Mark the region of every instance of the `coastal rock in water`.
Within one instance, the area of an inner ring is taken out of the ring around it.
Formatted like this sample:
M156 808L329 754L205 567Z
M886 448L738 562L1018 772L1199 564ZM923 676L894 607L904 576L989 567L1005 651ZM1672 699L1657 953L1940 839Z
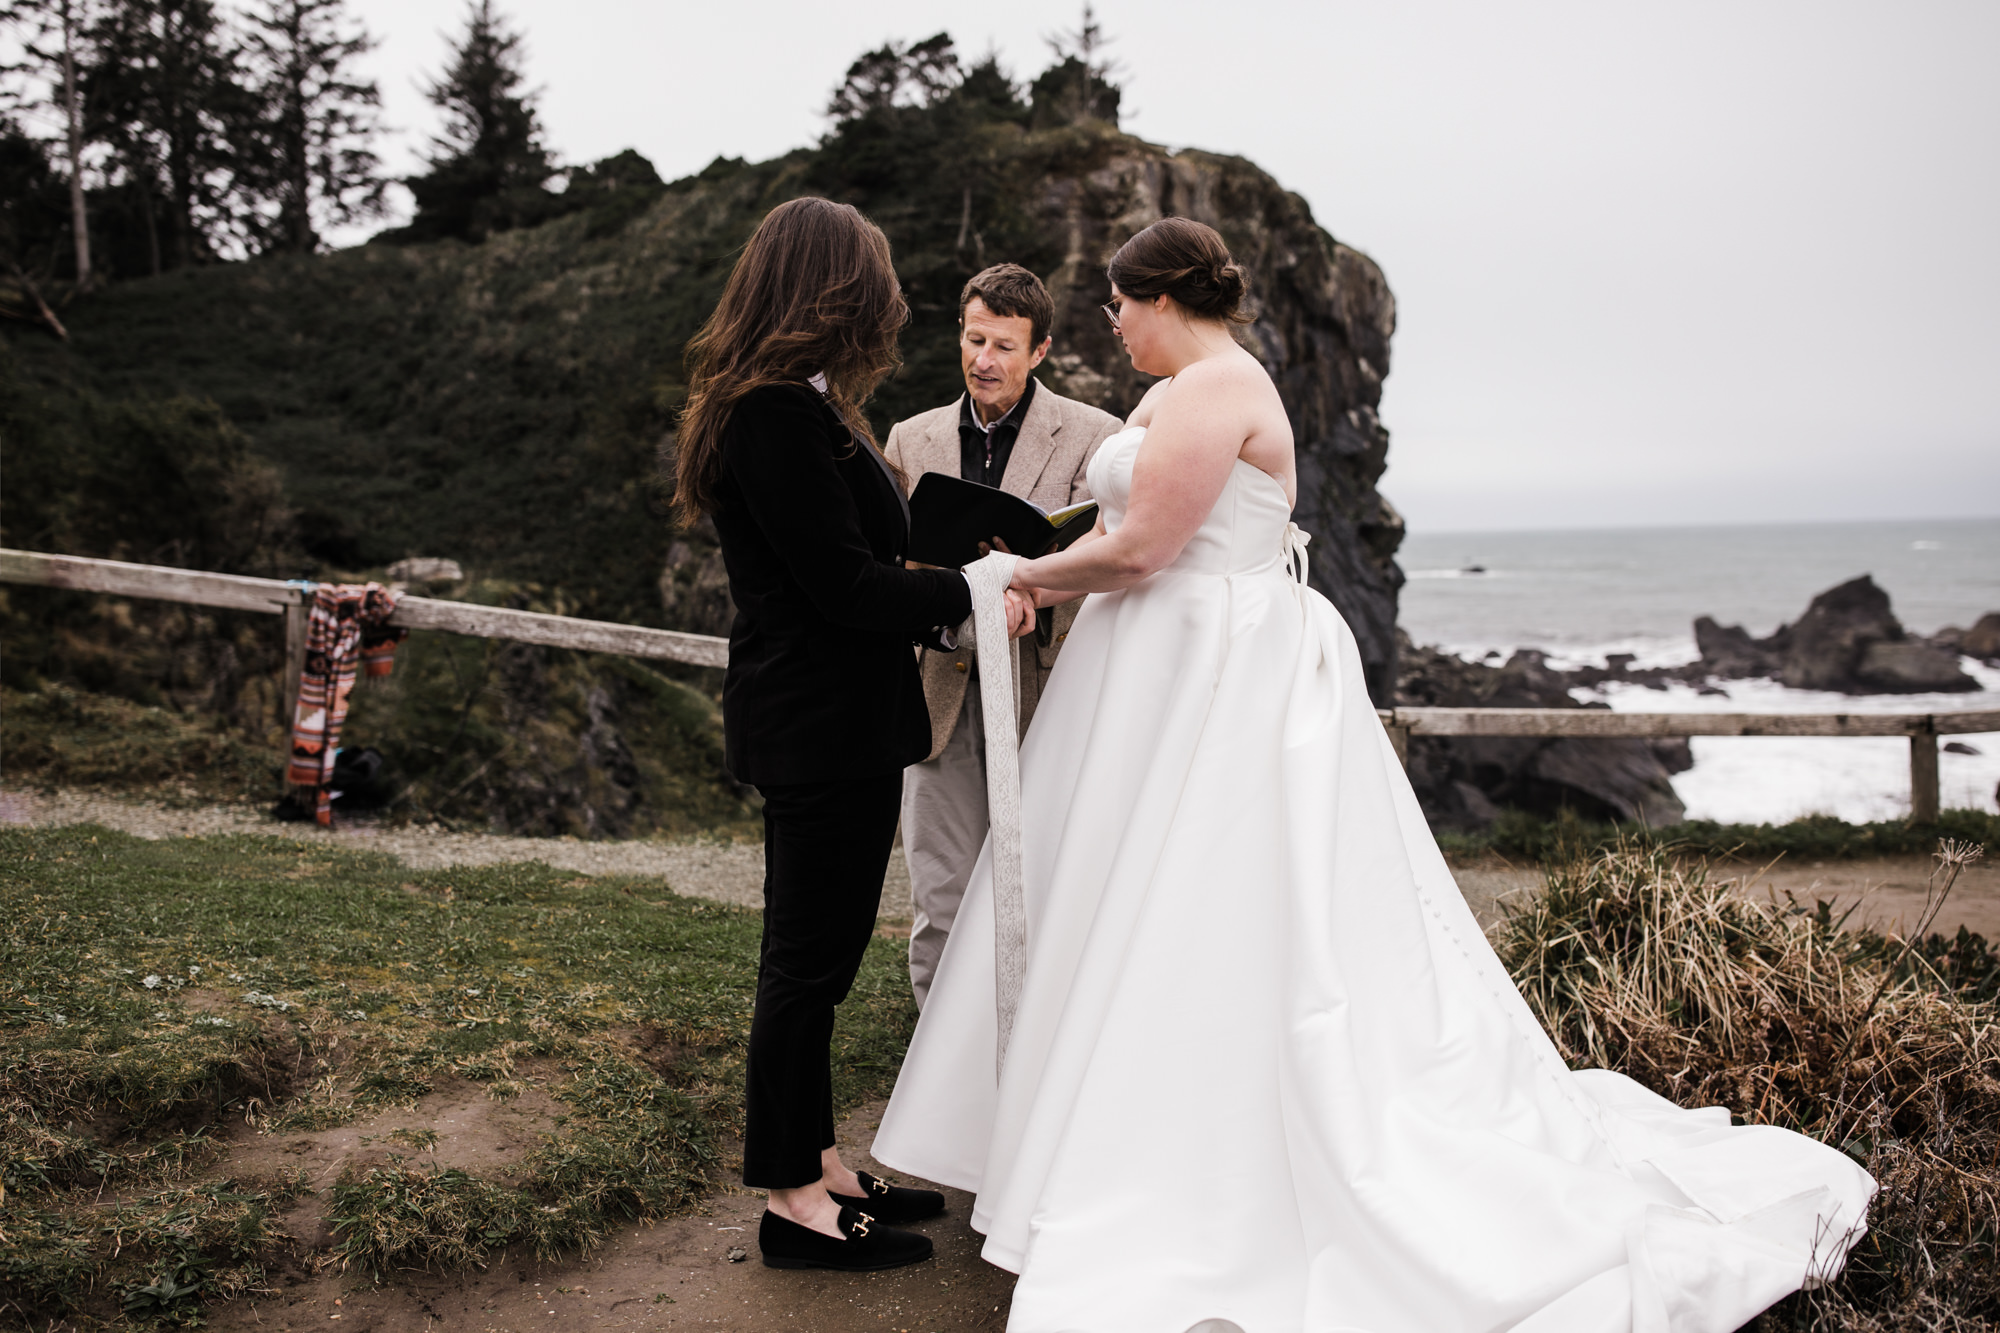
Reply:
M1780 657L1761 641L1754 639L1741 626L1723 626L1706 615L1696 618L1693 628L1704 674L1730 679L1776 675Z
M1684 737L1672 738L1659 738L1648 741L1649 747L1670 775L1691 770L1695 763L1689 739Z
M1787 636L1778 680L1789 688L1837 690L1849 694L1947 692L1977 690L1977 682L1959 670L1955 657L1907 636L1892 611L1887 594L1865 575L1817 595L1799 621L1781 634Z
M1799 620L1762 639L1754 639L1739 627L1724 627L1704 615L1693 624L1701 657L1692 674L1725 678L1773 677L1789 688L1823 690L1854 694L1954 692L1977 690L1978 682L1960 670L1954 651L1908 635L1892 611L1888 595L1867 574L1817 595Z
M1855 682L1864 651L1872 643L1901 640L1904 631L1890 609L1890 599L1867 574L1814 596L1807 610L1787 634L1778 680L1793 689L1843 690Z
M1598 815L1658 828L1683 821L1686 810L1670 783L1671 772L1648 742L1637 740L1594 740L1562 739L1548 743L1533 755L1524 783L1518 777L1515 784L1531 796L1534 786L1549 788L1545 798L1558 807L1569 806L1590 815L1587 801L1593 799L1602 808Z
M1854 673L1855 678L1866 690L1848 692L1909 693L1958 692L1978 689L1977 682L1961 670L1956 656L1924 642L1908 639L1898 642L1871 642L1864 647Z
M1990 664L2000 665L2000 612L1991 612L1984 615L1968 630L1960 636L1957 646L1959 652L1982 660Z
M1409 773L1421 806L1434 828L1478 828L1490 823L1504 806L1547 816L1568 808L1589 819L1635 821L1657 828L1681 822L1686 810L1671 786L1671 774L1693 765L1684 740L1418 737L1411 739ZM1575 680L1548 665L1543 653L1523 649L1499 667L1465 661L1433 647L1415 648L1403 640L1397 705L1541 708L1582 708L1568 692Z

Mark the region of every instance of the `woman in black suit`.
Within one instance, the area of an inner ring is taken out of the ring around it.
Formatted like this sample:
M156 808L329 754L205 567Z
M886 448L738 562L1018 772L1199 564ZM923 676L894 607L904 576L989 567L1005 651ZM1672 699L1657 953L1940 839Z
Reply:
M828 1055L836 1005L847 995L873 930L898 816L903 768L926 757L932 734L911 645L933 642L970 614L969 586L959 572L904 567L909 518L902 485L878 450L859 405L896 363L896 336L908 317L883 234L852 207L807 197L774 208L746 246L708 323L690 346L691 391L677 443L677 507L684 520L713 515L736 608L723 698L727 763L736 777L760 789L765 825L765 925L749 1054L743 1182L770 1192L759 1239L767 1265L879 1269L929 1257L930 1239L891 1227L942 1211L941 1194L892 1186L843 1165L834 1146ZM1010 593L1010 624L1016 634L1032 625L1032 607Z

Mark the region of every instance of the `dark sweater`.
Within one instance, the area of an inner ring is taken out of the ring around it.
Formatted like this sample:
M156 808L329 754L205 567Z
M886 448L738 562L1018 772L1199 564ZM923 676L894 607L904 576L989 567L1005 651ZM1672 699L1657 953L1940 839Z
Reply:
M1002 483L1022 423L1030 407L1037 388L1037 382L1030 376L1022 395L989 432L980 427L970 395L963 395L960 400L960 422L961 478L998 488Z
M756 389L737 403L721 435L721 471L714 514L735 607L723 701L727 766L738 780L761 786L826 781L891 773L925 758L931 745L930 725L912 646L970 615L970 589L957 571L904 569L908 530L906 503L879 456L853 437L836 412L810 386L786 384Z

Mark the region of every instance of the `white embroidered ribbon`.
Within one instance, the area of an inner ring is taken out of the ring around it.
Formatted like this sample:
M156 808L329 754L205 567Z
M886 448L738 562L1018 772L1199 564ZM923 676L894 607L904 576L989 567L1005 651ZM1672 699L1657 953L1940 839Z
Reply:
M1004 594L1020 557L996 551L963 568L972 592L973 647L979 662L980 700L983 712L995 929L996 1010L997 1014L996 1079L1004 1064L1021 993L1026 953L1026 922L1023 895L1017 714L1019 654L1008 632Z

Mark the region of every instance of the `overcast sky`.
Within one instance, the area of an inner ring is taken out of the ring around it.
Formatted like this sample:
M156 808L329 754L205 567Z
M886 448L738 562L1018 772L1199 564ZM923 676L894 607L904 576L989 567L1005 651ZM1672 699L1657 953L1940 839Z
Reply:
M1125 68L1125 129L1159 143L1246 155L1307 199L1321 224L1383 265L1401 312L1382 412L1393 438L1384 490L1420 531L2000 515L2000 4L1993 0L1728 0L1295 3L1107 0L1097 11ZM948 30L968 56L993 49L1019 78L1048 63L1042 35L1075 26L1080 10L1063 0L958 7L907 0L670 4L615 0L501 0L525 35L549 144L574 163L635 146L672 180L722 154L762 160L818 138L827 94L861 50ZM463 0L352 0L383 45L369 58L397 135L390 164L405 171L436 117L418 90L462 20Z

